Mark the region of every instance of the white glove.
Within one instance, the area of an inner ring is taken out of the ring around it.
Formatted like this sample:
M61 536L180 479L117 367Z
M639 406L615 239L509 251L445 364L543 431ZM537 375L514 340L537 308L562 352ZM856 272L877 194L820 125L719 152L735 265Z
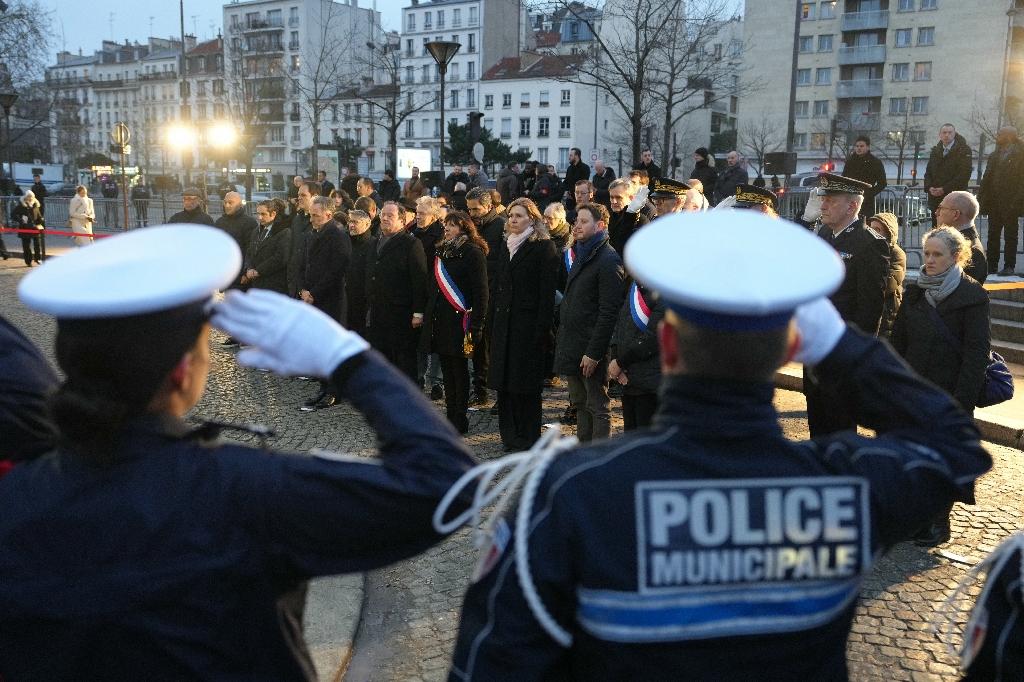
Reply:
M649 193L649 189L647 186L643 186L638 191L634 198L627 207L625 211L632 213L636 213L640 211L646 203Z
M817 364L833 350L846 330L846 325L829 299L822 297L798 307L795 313L796 325L800 335L800 343L793 360L810 365Z
M211 321L213 325L246 345L254 346L238 353L237 360L242 365L268 369L283 375L328 378L342 362L369 348L369 344L356 333L348 331L324 313L312 306L268 290L253 289L247 293L228 291L223 302L216 305Z
M802 218L808 222L814 222L821 216L822 210L823 195L814 190L810 194L809 198L805 207Z
M716 205L713 210L719 211L723 211L735 208L736 202L736 198L734 194L725 198Z

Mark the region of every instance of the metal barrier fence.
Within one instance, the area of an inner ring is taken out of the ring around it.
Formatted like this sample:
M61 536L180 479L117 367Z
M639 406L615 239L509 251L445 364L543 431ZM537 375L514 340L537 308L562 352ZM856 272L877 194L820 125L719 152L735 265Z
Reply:
M926 193L922 187L902 187L885 189L875 199L874 213L889 212L897 216L899 223L899 244L907 255L907 269L917 269L922 265L921 242L922 236L932 227L932 219ZM784 193L780 200L780 215L790 219L800 216L809 197L809 192L796 191ZM987 246L988 238L988 218L979 216L975 222L983 246ZM1024 260L1024 242L1018 245L1018 261ZM971 187L971 191L976 193L977 188Z
M129 217L128 225L124 225L124 207L122 198L112 198L92 197L96 219L93 230L102 231L116 231L150 225L158 225L166 223L171 216L184 209L180 194L160 196L146 200L128 200ZM46 197L44 206L47 228L58 229L68 224L69 206L71 197ZM19 196L0 196L0 208L3 218L0 222L9 222L11 209L21 200ZM259 199L277 196L286 198L286 192L261 193L242 208L251 215L255 214L255 205ZM205 207L207 211L215 220L223 214L222 202L216 198L210 198Z

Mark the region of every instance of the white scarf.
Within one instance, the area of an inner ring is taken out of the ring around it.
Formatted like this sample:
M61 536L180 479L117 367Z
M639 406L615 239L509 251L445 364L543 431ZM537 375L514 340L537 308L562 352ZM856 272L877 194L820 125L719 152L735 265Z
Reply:
M507 247L510 255L510 261L521 246L534 232L534 227L531 225L518 235L513 234L509 234L506 239L507 243Z

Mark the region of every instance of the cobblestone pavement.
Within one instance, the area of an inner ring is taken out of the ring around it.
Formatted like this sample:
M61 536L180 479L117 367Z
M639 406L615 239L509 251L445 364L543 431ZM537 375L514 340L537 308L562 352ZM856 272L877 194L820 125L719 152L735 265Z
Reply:
M851 680L957 680L954 661L928 627L934 610L970 567L1008 535L1024 527L1024 460L1018 450L989 444L995 462L994 470L977 484L977 506L955 506L952 523L954 540L937 554L902 543L881 560L866 581L848 646ZM456 631L461 600L476 553L466 530L417 558L367 574L362 615L346 680L444 680ZM316 392L317 384L281 378L236 366L232 352L221 347L222 334L214 334L212 368L208 391L192 416L199 419L265 423L278 431L270 445L278 449L303 450L320 447L370 456L374 450L374 437L356 411L348 405L312 413L300 413L296 406ZM27 268L0 262L0 313L18 325L52 358L53 322L25 310L16 299L15 286ZM486 410L472 413L468 442L482 460L501 455L495 419ZM807 437L803 395L779 390L775 399L786 435L796 438ZM544 419L555 422L567 403L564 390L552 390L545 396ZM621 420L614 421L613 430L621 430Z

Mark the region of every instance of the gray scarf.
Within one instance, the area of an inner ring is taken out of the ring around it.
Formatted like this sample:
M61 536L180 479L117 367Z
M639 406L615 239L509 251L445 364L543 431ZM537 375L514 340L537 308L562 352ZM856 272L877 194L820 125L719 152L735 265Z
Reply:
M954 263L946 272L935 275L920 274L917 281L917 286L924 289L926 299L931 306L935 307L953 293L959 285L963 274L962 268Z

